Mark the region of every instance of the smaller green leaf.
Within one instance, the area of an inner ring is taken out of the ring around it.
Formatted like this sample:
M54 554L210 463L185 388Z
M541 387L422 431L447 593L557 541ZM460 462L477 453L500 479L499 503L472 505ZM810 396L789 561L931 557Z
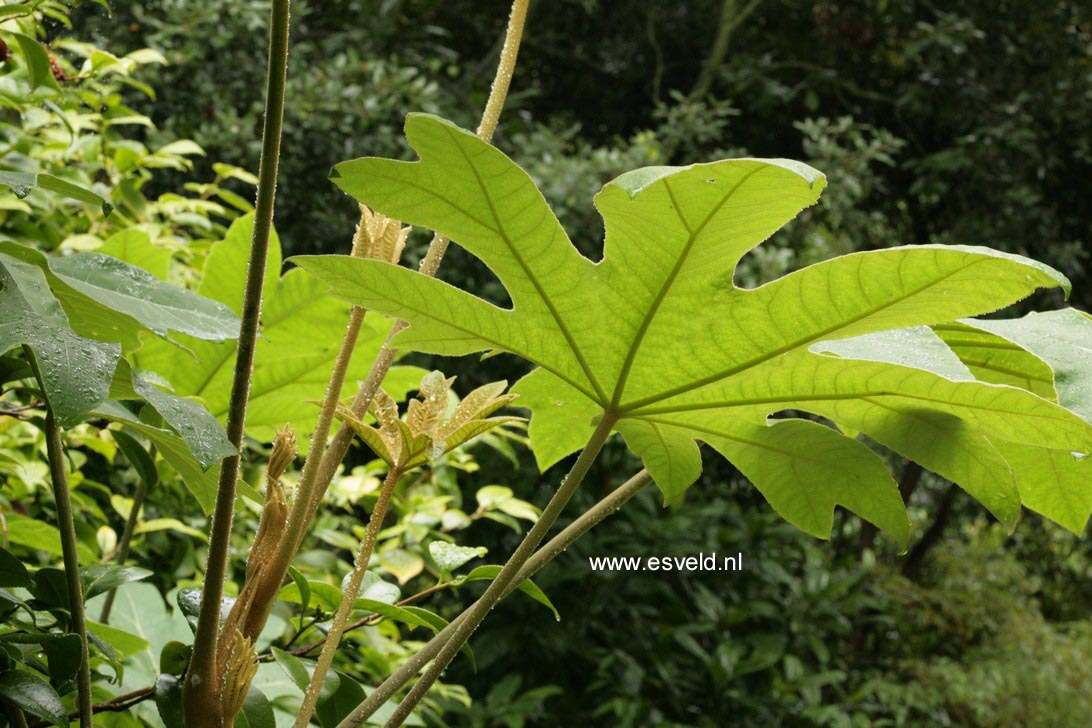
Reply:
M136 525L133 531L134 535L168 530L183 534L202 541L207 542L209 537L205 532L187 525L175 518L156 518L142 521Z
M526 579L518 585L517 589L549 609L554 615L556 619L560 621L560 614L545 593L535 584L530 579ZM464 577L464 581L488 580L492 581L502 570L501 565L484 565L476 568Z
M208 469L236 451L217 419L196 401L164 392L133 371L125 359L119 362L111 387L110 398L116 400L139 398L148 403L182 439L202 470Z
M352 678L342 673L338 672L339 683L337 689L328 697L318 703L315 714L322 728L334 728L354 709L365 699L366 694L362 686Z
M328 613L336 612L342 598L342 591L335 586L325 582L317 581L308 581L308 602ZM281 588L277 598L286 602L302 604L304 600L299 585L295 581Z
M69 606L68 601L68 592L65 572L60 569L50 567L40 569L33 575L34 585L30 592L48 610L67 610Z
M396 549L377 554L376 559L381 566L397 579L400 585L404 585L423 571L425 562L417 555L403 549Z
M171 640L165 644L160 653L159 662L160 673L182 677L190 661L193 649L193 645L188 645L176 640Z
M191 629L196 633L197 624L200 613L201 599L201 589L197 587L187 587L179 590L176 595L176 601L180 611L185 618ZM227 618L236 599L229 596L223 596L221 600L221 609L220 618L221 622Z
M436 624L433 620L425 619L419 614L402 607L370 599L358 598L354 604L354 609L374 613L391 620L400 622L411 627L422 627L436 632Z
M486 555L488 551L485 547L469 547L461 546L444 541L433 541L428 547L430 555L440 569L445 572L451 572L472 560Z
M481 487L475 494L475 498L480 508L487 510L496 507L498 503L513 497L514 493L511 489L504 486L492 485Z
M264 694L257 688L251 687L247 694L242 707L234 722L235 728L276 728L276 720L272 706Z
M110 564L94 564L81 568L81 579L84 589L84 599L89 600L100 594L114 590L124 584L145 579L153 575L151 571L139 567Z
M99 206L105 215L109 215L113 208L112 204L104 198L88 189L46 173L37 173L0 170L0 184L8 186L17 197L25 197L35 188L39 188L56 193L75 200Z
M149 491L158 484L158 470L151 455L136 439L122 431L117 430L112 433L113 438L136 471Z
M0 698L29 714L48 721L59 726L68 726L68 720L61 698L50 684L36 675L22 669L11 669L0 676Z
M0 587L21 587L28 588L32 585L32 581L25 567L20 560L5 549L0 548Z
M53 90L60 90L57 82L53 75L50 63L49 52L35 39L21 33L6 33L15 39L23 55L28 71L28 80L32 91L33 90L43 87Z
M147 271L97 251L49 259L49 266L56 275L75 290L119 313L129 316L151 331L164 338L172 330L203 340L220 341L238 338L239 320L227 306L182 288L165 283Z
M306 660L274 647L271 649L275 660L284 673L294 682L299 689L301 694L305 693L315 669L315 662ZM327 671L319 697L319 701L325 700L336 692L340 684L340 678L336 671Z
M82 641L77 634L55 634L49 636L41 643L47 658L51 682L58 685L67 680L74 679L79 669L82 658Z
M7 522L7 537L10 544L14 544L35 550L42 550L59 559L63 556L59 531L53 526L43 521L34 519L12 512L5 515ZM77 545L77 551L81 562L95 562L99 556L81 541Z
M166 728L184 728L183 697L183 684L181 678L168 674L162 674L157 677L155 684L154 699L161 720Z
M147 640L140 636L113 626L89 620L87 624L89 633L96 636L112 647L120 658L126 658L141 652L148 648L149 644Z
M402 593L399 587L383 579L373 571L367 571L363 577L359 593L360 597L391 604L397 603Z
M90 414L129 426L150 439L157 446L159 453L180 475L185 485L196 498L204 511L210 512L215 499L218 472L216 468L205 469L197 462L185 441L173 431L150 424L116 401L107 401L95 408Z

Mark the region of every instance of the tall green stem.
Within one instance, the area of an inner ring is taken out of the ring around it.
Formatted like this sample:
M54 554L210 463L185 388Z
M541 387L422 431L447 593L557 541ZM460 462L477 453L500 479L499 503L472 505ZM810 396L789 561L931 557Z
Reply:
M466 612L466 620L455 629L424 674L407 696L398 706L386 724L387 728L397 728L407 718L472 634L502 598L510 586L517 583L515 579L524 565L533 555L583 480L609 436L616 419L613 413L606 413L559 488L550 500L539 518L482 596Z
M616 489L590 509L577 518L566 528L537 551L526 563L504 593L504 599L515 591L522 582L531 577L594 527L619 509L630 499L653 481L646 470L642 470ZM435 658L457 629L467 621L468 612L464 611L437 634L379 686L339 724L337 728L356 728L366 721L431 660Z
M350 577L308 686L303 704L295 722L295 728L306 728L315 709L328 672L359 593L364 575L367 570L377 539L388 510L390 501L402 471L396 466L392 466L386 477L371 515Z
M227 425L228 438L237 449L241 449L261 307L262 290L272 223L281 140L287 67L290 0L272 0L265 110L253 237L244 293L241 323ZM238 452L222 462L211 528L209 553L193 653L184 688L185 717L188 728L220 728L223 722L220 701L221 688L216 660L222 594L227 565L240 456Z
M45 427L47 458L56 505L70 615L70 632L79 636L81 643L81 660L77 674L77 705L81 728L92 728L92 716L90 662L86 620L73 511L70 497L61 431L47 397L47 403ZM48 391L36 357L32 349L24 345L23 349L40 389L44 393ZM15 718L22 716L21 712L16 711Z
M79 718L81 728L92 728L91 680L89 662L89 651L82 586L80 578L76 536L73 513L67 481L67 475L60 428L57 424L51 407L46 413L46 435L47 455L57 511L70 613L70 631L81 638L81 660L77 677Z

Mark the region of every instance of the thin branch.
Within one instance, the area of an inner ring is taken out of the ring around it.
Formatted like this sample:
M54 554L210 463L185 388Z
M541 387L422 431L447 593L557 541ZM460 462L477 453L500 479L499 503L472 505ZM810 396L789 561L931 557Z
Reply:
M81 644L81 656L77 674L77 697L78 715L81 728L92 727L90 660L84 603L78 556L78 545L68 483L64 449L60 427L57 423L52 405L47 402L45 428L47 456L57 513L70 615L69 631L79 636ZM32 349L24 345L23 349L42 393L47 391L44 379L36 357Z
M116 552L115 561L118 565L124 565L128 557L137 522L148 492L148 482L142 477L135 493L127 520ZM116 595L116 589L112 589L106 596L100 613L99 622L108 625L110 616ZM154 464L155 458L155 445L151 449L151 457Z
M262 289L273 217L283 118L287 67L290 0L273 0L271 7L266 99L253 236L243 301L241 324L227 426L228 439L237 449L241 449L261 307ZM186 724L189 728L221 728L220 684L216 659L222 594L227 565L240 456L239 451L222 462L211 528L209 552L193 655L184 686L184 704Z
M612 411L604 415L559 488L543 510L539 518L482 596L466 612L466 620L455 629L430 665L407 696L397 707L385 725L389 728L396 728L401 725L439 677L464 644L501 599L510 585L519 584L515 580L524 565L532 556L565 507L588 472L611 433L616 417Z
M61 433L51 407L46 412L46 436L47 454L56 504L71 618L70 631L81 638L81 658L77 676L78 696L78 714L81 728L92 728L91 684L88 643L82 586L80 578L78 555L73 510L69 493Z
M300 710L295 721L295 728L306 728L315 709L329 669L352 612L380 530L387 514L390 501L401 473L400 467L391 466L382 486L379 496L371 514L349 581L345 588L337 611L329 629L323 649L317 661Z
M523 581L531 577L596 525L615 512L627 501L652 482L647 470L642 470L590 509L578 517L530 558L503 594L504 599L518 588ZM356 728L362 725L399 690L430 661L434 659L459 627L468 620L468 611L464 611L412 656L379 686L339 724L336 728Z
M739 0L723 0L717 34L709 54L690 94L691 99L700 99L707 95L711 90L717 74L725 58L734 32L757 8L763 0L751 0L744 7L739 8Z

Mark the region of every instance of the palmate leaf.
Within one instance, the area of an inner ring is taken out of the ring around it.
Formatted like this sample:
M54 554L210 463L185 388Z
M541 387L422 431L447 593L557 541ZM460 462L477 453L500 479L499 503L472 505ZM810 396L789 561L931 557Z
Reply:
M606 186L595 201L606 223L605 258L596 264L578 254L529 177L504 154L441 119L416 114L407 121L407 137L422 161L358 160L337 166L334 180L347 192L383 214L438 231L458 242L493 269L511 296L512 309L500 308L434 279L389 264L336 256L307 256L294 260L347 300L410 322L395 344L428 353L456 355L495 348L514 353L539 366L513 388L533 414L529 434L543 468L583 445L601 415L619 418L616 426L670 499L686 488L701 470L697 442L709 442L747 473L784 517L815 536L828 537L834 505L843 505L905 542L907 515L877 455L822 424L769 420L786 409L814 413L872 438L963 486L1007 524L1016 521L1020 504L1015 477L996 442L1045 451L1092 452L1092 428L1073 413L1030 392L885 361L856 361L812 346L899 328L931 325L998 310L1043 287L1069 287L1063 275L1034 261L978 247L915 246L852 254L806 268L751 290L733 285L733 269L746 253L818 198L825 178L809 166L783 160L740 159L680 168L650 168L626 174Z
M301 450L306 451L317 414L314 401L322 398L345 328L351 306L325 294L325 287L303 270L291 270L281 277L281 245L275 234L271 238L265 276L262 317L247 415L246 433L261 441L272 441L277 428L289 423L295 429ZM155 372L169 382L175 394L200 399L216 418L227 419L236 349L235 342L214 343L179 336L192 355L187 355L165 342L149 339L134 357L139 367ZM196 292L240 313L253 227L253 214L234 221L224 240L213 245ZM348 370L343 396L350 396L367 373L390 325L375 317L367 317ZM397 398L414 388L424 372L416 367L394 367L383 385Z
M827 342L816 347L846 357L890 362L920 368L957 381L974 379L1018 386L1035 391L1049 401L1061 401L1068 409L1090 421L1092 412L1088 382L1092 359L1086 353L1092 350L1092 323L1084 313L1069 309L1009 320L985 320L967 319L942 325L890 331L837 342ZM1092 459L1064 448L1036 447L995 438L992 443L1012 471L1022 504L1072 530L1081 533L1092 512ZM988 331L1005 332L1006 339ZM1013 342L1020 340L1027 350Z

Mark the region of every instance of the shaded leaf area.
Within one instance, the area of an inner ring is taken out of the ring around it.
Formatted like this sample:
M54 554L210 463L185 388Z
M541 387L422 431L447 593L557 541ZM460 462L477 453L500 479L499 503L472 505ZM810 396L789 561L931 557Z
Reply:
M1026 258L973 246L915 246L852 254L812 265L751 290L734 285L731 273L743 256L817 199L826 182L819 172L795 161L748 159L636 170L607 185L595 200L607 228L603 259L596 264L578 253L529 177L505 155L450 123L424 115L410 115L405 129L420 162L362 159L337 166L334 181L351 195L384 214L447 234L483 261L505 285L513 306L505 310L434 279L389 264L337 256L308 256L295 259L341 298L411 322L396 344L432 354L455 355L497 349L513 353L539 366L513 388L532 413L530 441L542 468L584 445L599 416L612 416L631 450L642 459L669 500L678 496L702 470L697 442L708 442L741 468L786 519L815 536L829 537L836 504L851 509L905 544L910 526L896 487L878 455L836 430L813 422L783 423L769 417L789 409L811 413L858 432L960 484L1004 523L1013 524L1020 513L1022 470L1005 459L1018 450L1041 466L1057 452L1092 453L1092 427L1066 408L1027 390L915 366L911 352L863 360L824 352L814 345L909 327L929 326L996 311L1042 288L1069 287L1061 273ZM1081 514L1063 504L1041 509L1054 520L1075 524Z
M281 245L275 233L271 239L265 276L262 317L247 415L246 433L260 441L271 441L277 428L291 424L303 450L307 450L317 414L316 401L321 400L346 327L351 306L325 294L325 287L304 270L293 269L281 276ZM169 383L175 394L198 399L222 422L227 416L236 350L235 342L209 342L183 336L182 340L192 356L182 355L166 342L151 339L134 356L138 367L156 372ZM224 239L211 248L196 292L239 313L253 228L253 214L236 220ZM351 396L367 373L390 328L376 317L367 317L351 360L342 396ZM393 367L384 383L386 390L397 399L415 387L425 371L414 367Z
M234 450L216 419L198 403L163 391L134 371L121 353L139 345L139 333L144 330L163 338L171 334L221 341L237 334L239 321L229 307L163 281L143 269L107 255L93 253L51 259L33 249L11 243L0 243L0 351L22 345L30 350L44 390L42 394L62 425L70 427L93 415L132 426L157 444L166 459L178 470L206 509L212 501L209 469ZM161 339L177 355L184 353L173 343Z
M238 337L239 323L236 313L218 301L208 299L186 289L166 283L142 268L99 252L85 253L59 257L48 257L35 249L13 243L0 243L0 253L38 267L45 275L51 289L63 308L74 331L83 336L106 342L120 342L128 352L139 345L139 333L147 331L163 337L176 333L203 340L222 341Z

